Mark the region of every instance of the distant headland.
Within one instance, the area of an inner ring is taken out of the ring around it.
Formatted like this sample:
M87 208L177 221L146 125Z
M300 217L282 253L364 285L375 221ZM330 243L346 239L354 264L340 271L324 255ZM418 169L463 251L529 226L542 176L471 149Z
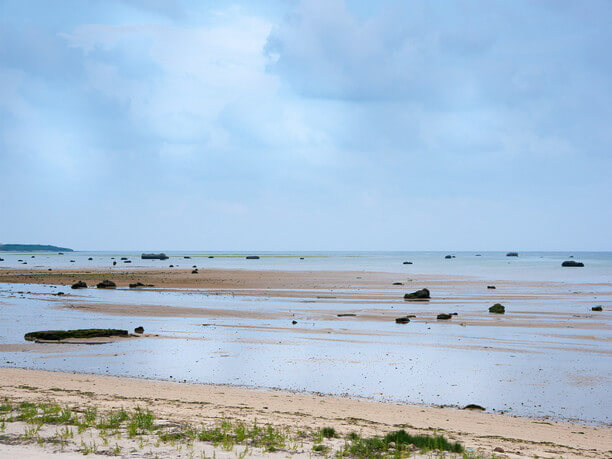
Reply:
M72 252L73 249L62 247L55 246L51 245L29 244L0 244L0 251L6 252L10 251L19 252L36 252L40 251L59 252Z

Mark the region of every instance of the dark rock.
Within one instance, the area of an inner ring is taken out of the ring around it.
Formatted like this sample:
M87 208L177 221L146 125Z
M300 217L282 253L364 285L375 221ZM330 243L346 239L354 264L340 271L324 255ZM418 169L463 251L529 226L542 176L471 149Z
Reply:
M489 313L504 314L505 312L505 307L502 305L498 303L495 304L489 308Z
M428 289L427 288L423 288L412 293L405 294L404 297L405 300L418 299L416 300L423 299L429 299L430 297L430 293Z
M108 280L103 280L103 281L97 284L97 288L116 288L116 284L112 281Z
M113 261L113 266L114 266L118 263L116 261Z
M213 256L208 256L209 259L214 258L216 257Z
M141 326L137 327L134 330L135 333L140 334L144 333L144 328Z
M451 314L443 313L442 314L438 314L437 317L438 320L448 320L452 318L452 316Z
M74 263L76 261L74 260L70 260L71 263Z
M141 259L154 259L165 260L169 258L165 253L144 253L142 254L141 255Z
M405 285L401 282L395 282L391 285Z
M584 263L580 262L572 261L574 260L568 260L570 261L566 261L562 262L562 267L584 267Z
M187 259L191 259L191 257L189 256L185 256L182 258Z
M0 261L4 261L4 259L2 258L0 258Z
M293 325L297 324L297 321L293 320L292 319L292 323Z
M300 260L304 260L305 258L304 257L300 257Z
M87 288L87 284L83 281L79 281L77 282L70 287L73 289Z
M124 260L128 260L128 258L126 257L122 257L119 259L123 261Z
M76 330L54 330L31 332L24 335L24 339L28 341L35 341L42 340L57 341L69 338L91 338L100 337L123 336L127 336L128 334L127 330L111 329L78 329Z
M137 283L131 283L129 284L129 288L136 288L145 287L145 284L144 284L140 282L135 282Z
M414 263L409 261L404 261L403 264L406 265L411 265Z
M470 410L485 411L485 408L479 405L475 404L469 404L462 408L462 409L466 410Z
M490 285L486 287L488 288L486 289L496 289L496 286L492 285Z
M516 252L509 252L505 255L508 257L518 257L518 253Z
M258 256L246 256L246 259L260 259L260 257Z
M600 305L598 306L596 306L592 307L592 311L596 311L598 312L603 311L603 307Z
M57 296L61 296L65 295L64 292L60 292L56 293Z
M480 254L476 254L475 256L479 257L483 255Z
M400 324L405 324L410 322L410 318L406 316L407 317L403 317L397 318L395 319L395 323Z
M194 265L191 267L195 269L198 267L195 265Z
M171 268L173 268L175 266L171 264L171 265L168 266Z
M91 257L89 257L88 260L91 261L94 259Z
M198 274L198 269L193 269L191 273L194 274Z
M453 257L451 255L447 255L446 254L445 259L450 259Z
M130 260L124 260L124 263L132 263L132 261Z
M337 317L353 317L357 315L353 313L340 313L342 314L337 314Z
M496 452L504 453L505 451L504 449L500 447L495 447L493 451Z

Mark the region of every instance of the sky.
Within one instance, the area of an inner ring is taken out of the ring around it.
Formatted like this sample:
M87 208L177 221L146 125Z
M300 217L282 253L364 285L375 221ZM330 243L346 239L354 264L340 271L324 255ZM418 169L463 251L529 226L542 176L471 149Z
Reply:
M97 0L0 0L0 243L46 243L91 250L612 250L612 13L611 1L521 0L392 1L310 0L263 1Z

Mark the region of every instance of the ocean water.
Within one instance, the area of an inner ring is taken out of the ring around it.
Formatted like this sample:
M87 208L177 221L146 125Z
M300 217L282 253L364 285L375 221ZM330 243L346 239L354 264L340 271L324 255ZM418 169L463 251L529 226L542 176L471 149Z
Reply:
M507 257L505 252L261 252L183 251L165 252L170 258L166 260L142 260L139 252L67 252L63 255L52 253L24 253L0 252L0 258L4 258L0 267L29 268L44 267L49 268L90 267L116 269L167 267L189 268L196 264L197 268L288 270L339 270L391 272L454 276L468 276L492 280L522 280L570 282L574 281L595 283L612 282L612 252L519 252L519 257ZM562 268L561 263L566 260L574 260L585 263L584 268ZM246 260L247 255L258 255L260 260ZM131 263L125 263L120 257L127 257ZM403 265L403 261L412 261L413 265ZM447 254L457 258L446 259ZM118 264L113 267L113 260Z
M3 253L0 267L105 267L112 269L166 266L243 269L383 271L404 274L429 274L451 279L467 279L467 284L440 283L427 309L459 312L458 318L451 321L428 321L399 326L392 320L379 322L338 318L336 313L371 310L416 313L424 307L385 297L377 304L328 299L306 302L299 298L247 296L220 295L212 291L182 291L160 289L149 291L87 289L76 291L52 285L0 284L0 365L5 366L81 372L328 393L400 402L460 406L475 402L499 413L610 424L612 395L612 253L519 253L519 257L506 257L506 252L290 252L168 252L170 260L140 260L140 252L69 252L62 255L42 253ZM26 344L22 335L35 329L114 328L130 329L143 325L147 333L159 334L162 338L141 338L97 346ZM213 308L270 313L264 318L118 316L102 313L91 313L63 307L71 303L103 303L111 310L113 305L140 304L174 307ZM476 296L465 290L471 279L517 280L494 291L509 309L504 317L485 316L483 326L459 326L460 319L478 316L491 303L477 295L492 295L480 286ZM561 262L570 258L585 263L585 268L561 268ZM604 312L593 314L589 308L602 303ZM299 322L294 327L286 317L288 312ZM504 321L518 321L519 326L503 326ZM260 260L245 260L246 255L260 255ZM125 265L120 258L127 257L133 262ZM361 289L360 293L384 294ZM26 345L21 351L10 346ZM53 295L59 291L67 293L62 297ZM448 253L457 258L444 259Z

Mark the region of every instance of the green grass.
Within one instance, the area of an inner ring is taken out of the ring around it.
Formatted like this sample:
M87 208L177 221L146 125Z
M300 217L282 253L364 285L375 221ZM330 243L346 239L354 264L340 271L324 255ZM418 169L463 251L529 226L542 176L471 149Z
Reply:
M350 443L345 446L345 453L352 456L363 458L374 458L383 457L389 455L389 449L394 450L394 454L410 450L410 445L422 450L427 450L448 451L454 453L463 453L464 449L462 445L454 442L450 442L442 436L416 435L412 435L403 430L387 434L383 437L376 436L368 438L362 438L355 434L348 435Z
M337 434L334 428L332 427L325 427L321 429L321 435L326 438L333 438L337 437Z

